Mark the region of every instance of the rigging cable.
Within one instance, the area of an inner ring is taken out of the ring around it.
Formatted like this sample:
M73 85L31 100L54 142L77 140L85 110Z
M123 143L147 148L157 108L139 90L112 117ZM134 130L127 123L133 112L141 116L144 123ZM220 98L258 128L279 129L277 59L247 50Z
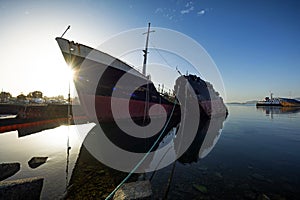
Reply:
M156 47L153 43L154 42L150 41L152 45L154 50L156 51L166 64L172 68L174 67L163 57L163 56Z
M171 182L172 182L175 169L176 163L176 159L175 161L172 168L171 173L168 180L167 186L164 197L163 199L165 200L167 199L170 188ZM184 108L183 122L182 127L183 125L183 131L184 129L184 128L186 117L187 96L188 84L187 82L185 85L185 97L184 106L185 110ZM181 148L181 142L179 144L178 150L179 149ZM183 134L181 134L181 139L179 141L183 141L182 140Z
M151 182L153 178L157 170L157 169L162 161L171 149L173 146L174 148L174 145L169 147L161 158L157 165L150 178L149 179ZM176 136L179 128L178 129L178 126L175 134Z

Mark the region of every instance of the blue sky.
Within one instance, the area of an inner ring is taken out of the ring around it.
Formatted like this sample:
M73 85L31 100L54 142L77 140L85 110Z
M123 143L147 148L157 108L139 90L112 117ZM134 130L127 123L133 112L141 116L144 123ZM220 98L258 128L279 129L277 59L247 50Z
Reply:
M95 47L113 35L130 29L144 27L150 22L153 26L171 29L187 35L199 43L209 54L216 64L222 76L226 90L227 102L261 99L272 91L276 96L289 97L300 97L300 91L300 1L282 0L258 1L214 0L182 1L139 1L135 0L113 1L0 1L0 53L0 88L13 94L27 93L34 90L42 90L48 96L67 93L67 84L65 77L67 70L54 38L61 35L69 23L72 27L65 37L72 40Z

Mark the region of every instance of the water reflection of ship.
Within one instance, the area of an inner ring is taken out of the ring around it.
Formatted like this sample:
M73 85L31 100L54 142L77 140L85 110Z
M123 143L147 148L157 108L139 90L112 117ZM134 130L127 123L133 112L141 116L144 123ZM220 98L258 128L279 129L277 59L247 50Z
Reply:
M84 144L82 145L75 165L73 169L69 184L68 185L65 199L105 199L114 189L128 174L108 167L97 160L87 149ZM129 178L128 182L136 181L138 177L138 174L134 174Z
M70 199L84 197L92 197L93 195L97 195L104 199L123 179L128 173L118 171L103 164L93 156L96 156L88 150L90 141L95 140L93 137L99 128L96 126L90 130L85 139L81 148L68 186L67 199ZM200 120L197 133L190 147L186 151L178 160L180 163L189 163L196 162L200 159L205 157L213 148L218 141L226 116L219 117L214 117L210 119ZM138 174L133 174L133 175L128 182L136 181L138 178ZM176 143L176 136L174 139L174 148L176 149L180 142L180 138Z
M210 119L200 121L199 124L197 133L192 143L182 156L178 159L179 162L184 163L188 163L197 162L198 160L203 158L209 154L209 153L213 148L217 142L219 138L221 133L221 129L223 128L223 122L225 121L226 117L227 116L221 116L219 117L214 117ZM176 146L175 147L177 150Z
M258 109L256 110L259 110L263 112L268 115L271 114L271 115L274 114L289 114L296 113L300 112L300 107L285 107L269 106L260 106L256 108Z
M72 116L74 111L77 115L70 120L73 125L75 119L77 124L86 123L87 119L79 105L72 105L72 110L68 108L70 105L60 105L36 106L32 106L20 105L19 108L19 113L16 118L10 118L0 119L0 133L5 132L17 130L19 131L19 137L27 135L31 133L35 133L47 129L54 128L61 125L68 124L68 116ZM22 110L27 110L23 113L27 113L24 115L20 114ZM68 110L70 110L70 114L68 114ZM23 117L19 116L22 115ZM7 106L4 107L7 108Z
M158 133L150 137L146 138L135 137L125 133L125 132L121 130L117 124L113 122L109 123L101 123L101 128L109 140L117 146L125 150L132 152L140 153L147 152L158 138L158 136L162 133L162 137L158 140L157 145L154 146L153 151L157 148L159 143L168 132L174 127L176 127L180 120L178 116L172 115L168 124L167 122L165 128L164 132L158 132ZM122 122L123 126L129 127L130 123ZM95 128L97 135L100 131L97 126L97 128ZM100 138L95 138L94 141L99 141ZM155 120L159 120L157 119L152 119Z
M54 121L56 122L40 124L35 124L37 125L21 128L17 129L18 133L18 137L22 137L30 135L36 133L46 130L55 128L63 124L63 123L66 124L66 121L62 122L58 121Z

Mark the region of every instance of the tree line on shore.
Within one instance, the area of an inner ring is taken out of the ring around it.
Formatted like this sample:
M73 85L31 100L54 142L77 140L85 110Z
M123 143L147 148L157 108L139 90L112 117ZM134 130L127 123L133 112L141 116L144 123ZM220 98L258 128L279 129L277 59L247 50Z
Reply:
M40 91L36 91L30 92L26 95L25 95L22 93L18 95L15 97L12 96L11 93L2 91L0 94L0 103L18 102L27 103L33 102L36 103L43 103L52 101L53 102L65 102L66 100L63 95L60 95L52 97L43 96L43 93Z

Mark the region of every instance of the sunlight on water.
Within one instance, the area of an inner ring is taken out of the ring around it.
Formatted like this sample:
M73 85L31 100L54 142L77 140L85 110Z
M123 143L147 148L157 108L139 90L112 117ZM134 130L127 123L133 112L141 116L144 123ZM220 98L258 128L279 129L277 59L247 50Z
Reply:
M48 198L50 199L57 198L62 195L71 176L72 170L76 161L82 141L80 141L79 133L77 129L87 129L94 125L86 124L85 125L63 126L43 131L23 137L18 138L18 131L14 131L0 134L0 163L15 162L21 163L21 170L11 177L5 180L13 180L23 178L35 177L39 176L45 178L41 198ZM28 166L28 162L31 158L37 156L48 157L47 162L37 168L33 169ZM69 151L69 155L67 155L67 145L72 148ZM67 159L70 160L67 167ZM81 134L85 134L84 132L80 132ZM68 166L68 173L66 172Z

